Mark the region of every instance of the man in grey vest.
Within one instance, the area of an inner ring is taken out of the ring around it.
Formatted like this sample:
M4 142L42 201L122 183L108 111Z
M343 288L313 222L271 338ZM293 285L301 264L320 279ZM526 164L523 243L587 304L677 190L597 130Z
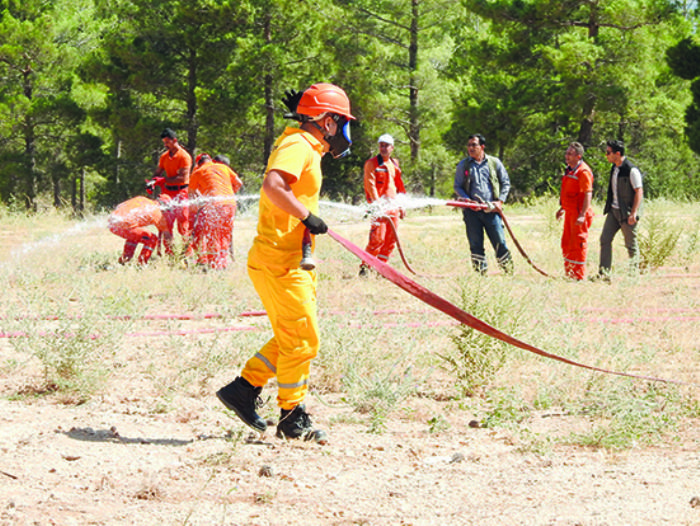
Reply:
M600 239L600 257L598 277L609 281L612 261L612 242L618 231L622 231L633 271L637 272L639 263L637 239L637 228L643 196L642 176L640 170L625 157L625 146L621 140L607 141L606 156L612 164L611 173L604 212L606 216Z
M511 273L513 269L513 261L506 244L504 228L499 214L510 190L510 182L507 172L499 158L485 155L485 138L480 134L473 134L468 139L468 156L457 165L454 183L454 189L460 201L484 203L490 205L487 210L462 209L470 248L472 265L475 271L485 275L487 271L487 263L484 246L484 230L486 233L495 251L499 267L506 273Z

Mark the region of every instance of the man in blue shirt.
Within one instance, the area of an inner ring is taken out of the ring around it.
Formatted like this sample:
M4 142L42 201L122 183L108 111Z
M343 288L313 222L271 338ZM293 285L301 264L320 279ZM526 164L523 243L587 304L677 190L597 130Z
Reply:
M513 272L513 261L506 244L504 228L499 214L510 190L510 182L506 169L498 158L485 155L485 138L480 134L472 134L468 140L468 156L457 165L454 183L454 189L460 201L483 203L489 205L487 210L462 209L470 248L472 265L475 271L485 275L487 271L487 263L484 246L484 230L486 233L495 251L498 265L505 273Z

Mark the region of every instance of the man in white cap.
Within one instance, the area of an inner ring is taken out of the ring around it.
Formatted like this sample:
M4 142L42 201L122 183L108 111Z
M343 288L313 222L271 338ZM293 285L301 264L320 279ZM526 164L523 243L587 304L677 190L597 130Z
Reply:
M396 231L398 227L398 220L405 217L405 210L392 203L398 194L406 194L398 159L391 157L394 147L394 138L388 134L382 134L378 140L379 154L366 161L364 165L364 186L367 203L373 203L381 199L387 203L378 203L379 207L374 212L366 251L371 254L386 262L389 258L396 244ZM367 267L362 263L359 276L366 276L368 271Z

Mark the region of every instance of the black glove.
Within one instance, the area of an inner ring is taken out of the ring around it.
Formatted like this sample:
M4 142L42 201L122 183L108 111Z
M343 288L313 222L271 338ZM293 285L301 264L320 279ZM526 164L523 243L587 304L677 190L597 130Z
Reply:
M324 221L319 217L311 213L301 222L308 228L310 233L315 235L327 233L328 227Z
M293 89L291 90L285 90L285 98L282 99L282 101L289 110L283 117L297 120L301 120L301 118L296 112L297 107L300 100L303 94L303 91L299 92Z

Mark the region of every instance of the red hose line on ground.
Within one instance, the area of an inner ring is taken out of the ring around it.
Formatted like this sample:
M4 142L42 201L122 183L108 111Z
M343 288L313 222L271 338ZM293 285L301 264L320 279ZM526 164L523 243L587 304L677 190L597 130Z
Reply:
M123 321L140 320L158 321L173 320L190 320L213 319L225 318L224 314L215 313L193 314L183 313L185 314L148 314L141 316L124 315L110 316L106 316L107 319ZM82 319L82 316L66 316L60 317L57 315L49 315L41 317L28 315L26 316L16 316L11 319L16 320L31 320L54 321L73 319ZM248 317L267 316L266 311L245 311L235 315L238 317ZM8 319L0 316L0 320Z
M610 370L589 365L574 361L564 357L547 352L517 339L493 327L464 311L407 277L403 275L384 262L366 252L333 231L329 229L328 234L341 245L383 276L402 289L460 322L485 334L532 353L578 367L603 373L652 381L659 382L687 385L685 382Z
M551 277L550 275L535 265L534 263L524 250L515 236L508 222L504 213L500 210L498 212L510 236L516 247L524 259L529 263L532 268L541 274L546 277ZM460 208L466 208L476 210L484 210L488 208L487 205L479 203L472 203L460 201L447 201L445 205Z

